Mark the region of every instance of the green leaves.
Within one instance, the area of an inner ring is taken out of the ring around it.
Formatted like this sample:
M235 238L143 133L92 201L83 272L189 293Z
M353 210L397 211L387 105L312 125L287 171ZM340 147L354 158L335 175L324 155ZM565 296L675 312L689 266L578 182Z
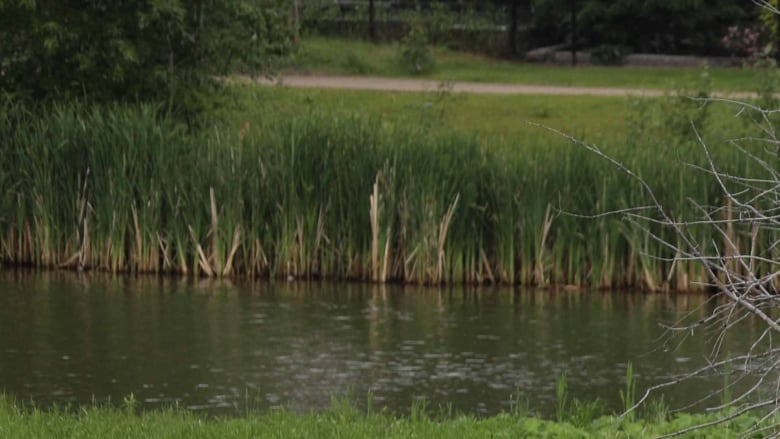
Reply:
M197 99L185 96L190 91L196 95L210 92L219 86L215 77L239 70L254 72L270 68L274 59L293 50L296 30L287 21L287 0L251 0L224 2L208 0L153 0L146 2L89 0L0 0L0 86L6 90L39 99L74 95L96 101L163 101L176 111L197 112L199 108L188 108L186 103Z

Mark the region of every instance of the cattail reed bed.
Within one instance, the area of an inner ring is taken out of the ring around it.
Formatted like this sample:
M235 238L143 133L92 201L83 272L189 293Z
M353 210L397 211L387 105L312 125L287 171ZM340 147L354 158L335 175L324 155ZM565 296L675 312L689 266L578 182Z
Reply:
M543 286L568 285L597 288L690 289L706 275L696 264L679 261L646 232L612 215L595 219L561 214L559 209L588 214L647 204L640 186L599 158L542 129L536 137L493 142L462 134L436 134L414 126L390 126L377 119L311 112L289 118L246 124L239 130L211 128L192 133L149 106L86 107L66 104L39 114L7 101L0 111L0 146L3 163L0 175L0 260L4 266L29 265L38 267L141 273L172 273L199 276L243 276L273 278L323 278L427 284L460 283L499 283ZM613 152L645 177L671 211L683 218L689 210L688 195L705 205L723 203L715 181L676 162L704 163L696 144L643 146L629 143ZM722 146L714 151L732 171L747 173L749 165L734 149ZM703 229L699 234L702 242L722 239ZM664 236L666 232L648 223L648 229Z

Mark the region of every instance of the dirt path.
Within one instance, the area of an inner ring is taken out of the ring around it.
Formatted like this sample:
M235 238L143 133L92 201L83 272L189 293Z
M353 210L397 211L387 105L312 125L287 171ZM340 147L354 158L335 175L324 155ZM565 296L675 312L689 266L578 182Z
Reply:
M659 96L664 94L663 90L601 87L580 87L498 83L481 83L475 82L388 78L355 76L287 75L273 80L265 79L255 79L261 84L301 88L340 89L416 92L427 92L439 90L443 87L455 93L490 94L495 95L517 95L622 96ZM713 93L714 97L747 98L755 95L751 93L733 92L735 93Z

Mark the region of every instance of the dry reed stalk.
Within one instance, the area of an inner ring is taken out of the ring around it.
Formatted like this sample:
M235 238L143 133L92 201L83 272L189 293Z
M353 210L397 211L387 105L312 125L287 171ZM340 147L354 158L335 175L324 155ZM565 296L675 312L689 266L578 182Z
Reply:
M659 291L660 289L654 275L652 268L648 262L650 260L650 256L640 256L640 261L642 265L643 275L643 282L644 286L647 290L652 292ZM647 249L649 240L650 240L649 233L645 232L644 248Z
M321 263L320 252L320 246L323 241L328 242L328 238L325 234L325 230L324 211L321 205L318 213L315 238L311 254L309 272L310 274L319 275L321 271L319 267Z
M213 187L209 187L209 191L211 220L211 224L209 234L211 238L210 243L210 250L208 260L213 268L212 272L217 274L222 272L221 259L219 249L219 224L217 207L215 197L215 193Z
M546 209L544 218L542 224L542 229L539 237L538 248L534 273L534 281L536 285L542 287L547 285L547 281L545 277L545 269L544 258L547 238L551 228L553 220L552 211L552 207L549 203Z
M24 249L22 261L24 263L29 263L33 261L34 257L34 235L31 228L30 223L26 221L24 230L23 249Z
M167 241L168 240L163 239L159 232L157 232L156 235L163 261L163 265L160 270L164 272L168 269L171 269L173 266L170 256L170 246Z
M74 253L63 262L58 264L58 268L77 268L78 270L82 270L88 266L89 258L89 253L90 243L88 233L89 233L89 229L87 217L79 219L79 223L81 226L81 231L76 231L76 241L78 246ZM28 237L28 242L30 246L33 241L33 234L29 222L25 222L25 233ZM30 250L28 254L32 255L32 250ZM31 245L29 248L32 249Z
M390 256L390 244L391 228L389 225L386 232L385 248L384 248L382 268L381 274L379 279L381 283L385 283L388 279L388 275Z
M749 272L755 272L756 268L756 264L758 259L757 257L759 250L758 236L760 229L758 222L754 222L751 227L751 240L749 267Z
M599 288L605 289L607 288L611 288L612 284L612 279L611 272L612 267L611 260L609 257L609 240L608 235L604 234L603 251L603 263L601 267L601 272L599 276Z
M307 267L306 258L306 250L304 230L304 221L302 217L298 216L296 220L294 244L297 251L293 252L292 269L292 276L296 277L304 275L305 267Z
M627 263L624 280L624 285L634 285L635 277L636 253L635 253L633 247L629 246L627 258Z
M371 246L371 276L373 282L380 282L379 269L379 200L378 185L380 174L378 173L374 183L372 193L369 198L369 202L370 206L369 211L372 241Z
M222 271L222 276L227 276L231 274L233 269L233 261L236 254L241 244L241 227L237 224L234 229L233 233L233 237L230 251L226 261L224 269Z
M497 283L494 275L492 271L486 254L484 251L484 249L480 249L481 260L487 274L487 278L488 278L491 284ZM479 279L481 284L482 279Z
M448 231L450 225L460 198L460 194L456 194L456 197L450 205L439 225L437 245L437 262L436 271L434 279L434 283L439 284L442 280L445 261L445 253L444 248Z
M643 272L643 279L645 287L647 290L652 292L659 291L659 288L654 278L654 276L650 269L643 263L644 267Z
M255 275L259 275L267 271L269 267L269 262L262 245L259 239L256 238L253 243L250 253L250 260L249 262Z
M672 279L677 279L679 275L680 271L680 265L683 265L680 261L680 253L679 251L674 255L674 259L672 259L672 265L670 266L663 283L664 287L664 291L668 291L671 287L672 283ZM675 288L677 288L677 284L675 284ZM676 281L679 282L679 280Z
M12 249L14 240L13 235L14 228L12 227L6 231L6 235L5 239L0 240L0 251L3 253L0 255L0 259L5 259L10 260L13 253Z
M79 270L82 270L90 265L90 258L91 252L89 232L89 225L88 218L89 217L85 216L83 222L83 230L82 245L81 249L79 253Z
M418 258L416 256L420 247L418 243L412 251L404 260L404 281L407 283L412 283L414 280L413 273L417 266Z
M142 250L143 246L142 235L136 207L133 204L131 207L131 213L133 221L134 231L134 241L135 245L134 254L134 261L136 268L136 272L142 268Z
M110 271L116 273L111 262L114 250L113 249L113 239L110 237L108 237L104 245L102 251L98 252L97 259L98 260L97 267L102 270Z
M723 235L723 255L726 261L726 270L730 273L737 271L739 266L735 256L740 254L738 247L738 239L735 232L733 217L733 203L731 198L728 198L724 211L724 220L726 224L725 230L722 231Z
M191 225L188 225L188 230L189 228L191 238L195 246L198 257L198 261L199 265L204 272L208 277L213 277L214 273L205 254L198 240L194 230ZM185 265L184 263L181 265Z
M184 247L184 243L177 240L178 255L179 263L179 270L182 275L187 275L189 272L189 268L186 259L186 255L183 249Z
M51 257L53 250L51 249L50 228L44 225L43 221L36 217L35 220L36 234L39 238L40 242L39 249L42 264L47 267L53 265L52 256Z
M80 258L80 252L77 252L72 254L69 258L62 262L57 265L58 268L64 268L62 269L76 267L78 266L78 262Z
M118 273L118 268L115 263L117 250L114 241L113 236L109 234L102 253L102 260L99 261L99 265L101 269L107 270L113 273ZM115 210L112 210L110 230L115 230L117 226L117 215Z

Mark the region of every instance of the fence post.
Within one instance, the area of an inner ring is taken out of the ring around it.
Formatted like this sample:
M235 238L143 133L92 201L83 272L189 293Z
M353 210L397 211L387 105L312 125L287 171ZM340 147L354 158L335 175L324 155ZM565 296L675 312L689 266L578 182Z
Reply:
M369 15L368 19L369 21L369 37L372 42L376 42L375 16L375 4L374 0L369 0L369 11L368 9Z
M571 8L571 65L576 67L577 61L576 57L577 45L577 25L576 21L577 11L577 0L570 0Z
M518 0L510 0L510 26L508 34L509 40L509 53L510 57L515 57L517 54L517 42L518 20Z

